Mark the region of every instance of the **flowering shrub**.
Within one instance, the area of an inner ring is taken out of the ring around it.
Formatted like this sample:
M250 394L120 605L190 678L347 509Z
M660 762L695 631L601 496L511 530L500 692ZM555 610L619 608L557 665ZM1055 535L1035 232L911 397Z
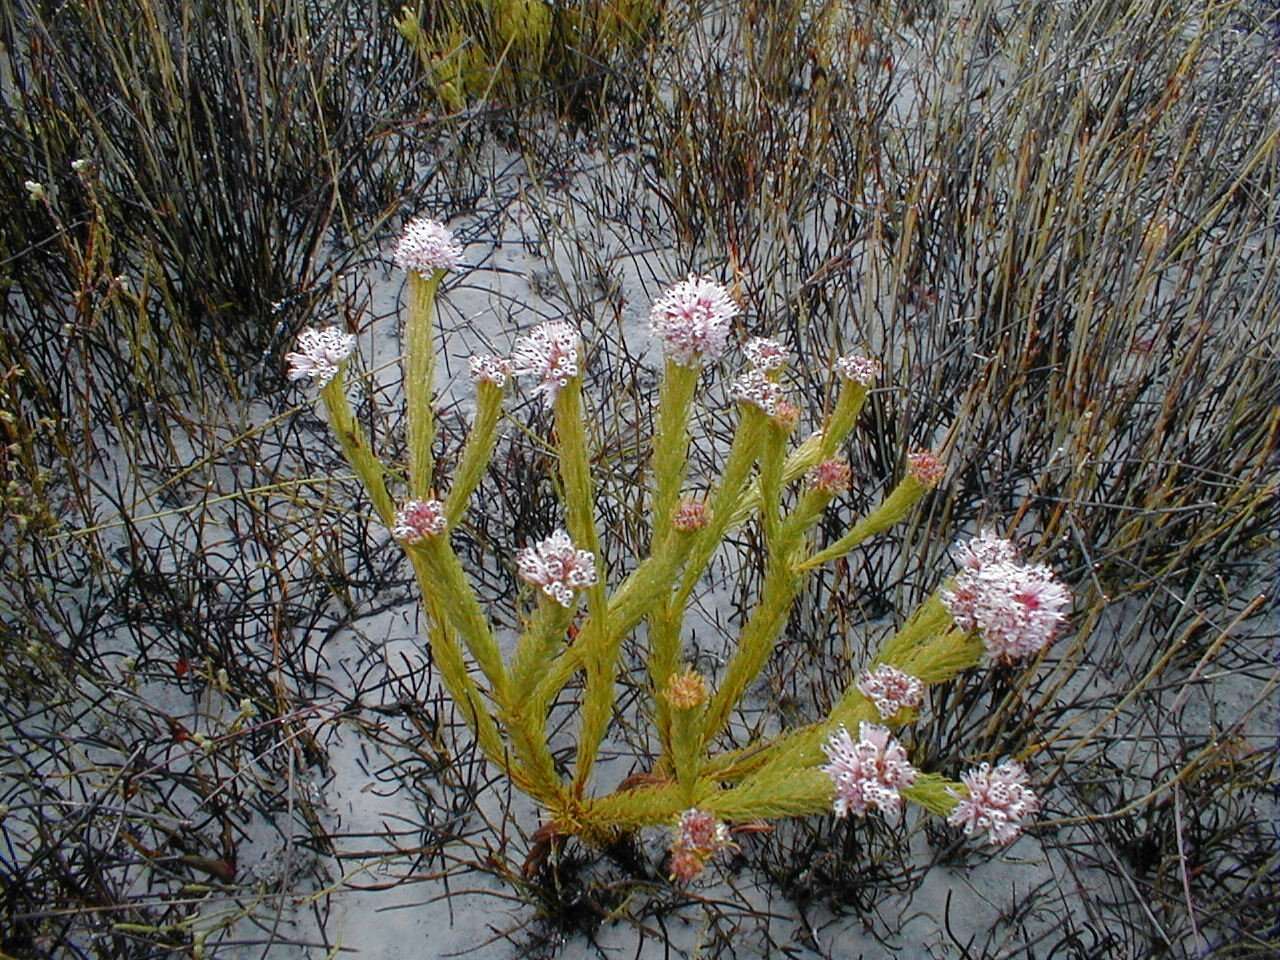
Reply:
M788 358L783 344L757 337L741 347L749 365L730 388L738 413L738 427L713 489L704 499L685 497L690 419L701 368L724 356L737 306L723 286L698 275L673 284L653 305L649 324L666 357L652 447L651 554L628 573L606 570L594 517L590 459L582 412L582 349L577 332L567 323L545 323L517 340L511 358L471 357L477 412L448 491L435 490L431 454L434 297L441 279L462 254L441 224L414 220L395 254L409 274L405 369L409 450L406 495L397 509L386 485L392 473L375 457L352 415L344 391L346 358L355 344L338 331L306 332L289 358L290 376L316 379L336 436L383 522L402 545L420 582L435 665L486 757L542 806L544 836L577 835L595 843L650 824L673 829L669 873L680 882L692 880L719 851L732 848L730 824L833 810L836 816L896 815L911 801L998 845L1010 843L1040 806L1017 762L983 763L954 781L916 769L899 734L926 705L927 689L985 661L1004 667L1040 653L1062 626L1070 596L1045 567L1021 562L1012 543L986 532L956 549L957 573L914 612L819 722L729 752L716 749L733 711L772 653L808 572L898 524L945 475L945 464L930 450L905 453L901 478L880 503L825 549L815 549L812 532L831 502L853 482L849 464L837 455L882 367L877 361L851 354L835 363L838 397L823 425L800 444L790 440L801 415L781 382ZM533 607L513 654L504 657L449 539L492 455L505 387L512 375L533 378L533 391L553 412L565 519L563 527L513 558ZM759 520L767 553L760 595L720 676L708 679L682 665L682 625L694 588L729 529L753 517ZM588 792L592 769L613 713L619 646L642 623L647 627L652 713L661 754L649 774L604 797ZM567 776L549 750L547 729L550 706L576 676L584 676L575 765Z

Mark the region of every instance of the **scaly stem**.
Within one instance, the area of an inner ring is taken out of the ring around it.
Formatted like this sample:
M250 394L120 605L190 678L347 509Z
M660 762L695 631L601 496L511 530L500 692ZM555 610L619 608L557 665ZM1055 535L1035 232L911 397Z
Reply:
M767 416L755 406L745 404L740 407L742 417L727 458L720 484L712 498L708 525L693 534L679 587L670 598L649 617L650 654L649 668L654 692L663 690L680 657L680 637L684 613L690 596L706 566L733 520L737 505L744 492L757 456L763 432L768 429ZM669 757L671 744L670 711L662 696L655 697L655 720L663 750L663 760Z
M429 278L413 270L408 277L409 305L405 336L405 388L409 463L409 483L411 499L428 499L432 487L434 427L433 408L435 350L433 341L434 299L444 274L444 270L435 270Z
M900 522L931 488L923 484L908 473L876 510L856 523L852 529L837 541L796 566L797 571L805 571L846 554L867 539L885 531Z
M651 552L656 553L673 535L672 521L686 474L689 441L688 422L700 370L695 366L685 367L668 358L660 391L653 454L654 491L652 501L652 541Z
M819 461L830 459L851 431L855 424L868 394L868 388L855 380L844 380L835 406L821 435Z
M465 511L470 497L481 481L492 457L497 437L497 428L501 417L503 389L490 382L484 381L477 384L477 407L475 420L463 448L458 468L445 503L445 514L449 530L453 529Z
M395 506L386 488L384 467L374 454L355 419L345 392L345 377L347 364L343 363L337 375L319 392L328 413L331 428L338 440L345 458L362 483L382 523L389 528L394 522Z
M580 634L583 645L583 660L587 674L575 768L574 793L580 795L585 787L612 714L617 651L622 638L611 638L607 616L606 579L607 575L594 521L594 503L581 398L581 378L575 377L556 394L554 411L559 451L559 464L565 499L566 525L571 538L577 547L591 553L595 559L597 582L587 589L588 616Z

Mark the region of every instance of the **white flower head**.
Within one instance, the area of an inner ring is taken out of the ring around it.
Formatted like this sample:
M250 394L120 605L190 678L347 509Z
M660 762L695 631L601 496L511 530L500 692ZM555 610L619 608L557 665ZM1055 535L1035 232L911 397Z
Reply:
M488 383L498 387L503 387L511 373L511 363L505 359L490 355L473 355L468 359L470 377L474 383Z
M784 401L783 388L777 383L768 379L764 372L757 368L751 368L737 378L731 387L730 392L732 398L739 402L754 405L770 416L775 415Z
M918 707L923 699L924 685L920 680L889 664L882 664L874 670L865 673L857 684L857 688L873 703L882 719L886 720L897 714L901 709Z
M860 739L855 743L842 725L829 738L822 748L829 760L821 769L830 776L835 787L834 814L842 819L850 813L863 817L872 806L888 814L900 813L903 802L899 790L914 783L918 773L908 760L905 751L884 726L864 722L860 723Z
M966 791L962 794L948 787L948 793L959 800L948 818L949 824L963 828L967 836L987 830L992 845L1008 845L1022 833L1023 822L1039 811L1039 799L1027 785L1028 779L1021 765L1013 761L1007 761L993 769L987 762L960 775Z
M777 340L761 337L753 337L744 344L742 349L751 368L765 373L783 369L789 360L789 355L784 345Z
M704 359L715 361L724 351L731 322L740 310L723 286L708 277L690 275L687 279L673 284L652 305L649 318L652 331L662 342L665 355L682 366L695 366Z
M595 584L597 580L594 557L590 552L576 549L565 530L557 529L550 536L531 547L522 548L516 555L517 570L522 579L541 588L544 593L566 608L572 606L576 591Z
M412 500L405 503L396 513L392 528L393 536L403 543L414 543L429 537L437 536L445 531L447 523L443 504L438 500Z
M869 387L878 379L882 372L882 366L879 361L857 354L849 354L837 360L835 367L837 374L844 379L854 381L865 387Z
M429 218L418 218L407 223L394 251L393 260L402 269L428 276L438 270L455 269L462 256L462 248L450 230L439 222Z
M531 375L539 378L535 390L547 403L553 403L560 389L580 372L578 362L580 339L573 327L563 322L550 322L539 325L529 334L516 341L510 360L510 371L519 376Z
M1033 656L1048 646L1065 618L1065 611L1071 600L1070 591L1056 580L1052 571L1044 565L1018 563L1016 549L1009 541L984 533L956 551L961 567L950 589L942 591L942 599L960 629L980 631L988 655L993 661L1007 664Z
M341 363L347 359L355 349L356 338L335 325L324 329L306 329L299 335L296 344L297 350L286 354L285 359L288 365L287 376L291 382L304 378L310 378L317 387L325 387L336 375Z

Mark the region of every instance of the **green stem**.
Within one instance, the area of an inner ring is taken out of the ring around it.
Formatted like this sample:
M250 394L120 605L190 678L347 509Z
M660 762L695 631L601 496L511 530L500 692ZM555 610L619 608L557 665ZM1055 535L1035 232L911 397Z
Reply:
M908 473L875 511L855 524L850 531L834 543L810 557L795 568L799 571L805 571L847 554L865 540L889 529L904 519L910 511L931 488L921 483Z
M445 504L445 514L449 529L453 529L464 513L471 495L481 482L492 456L497 438L497 430L502 411L503 388L483 380L477 386L477 410L472 429L465 442L458 467Z
M674 534L672 523L686 475L689 440L688 422L700 371L696 366L685 367L668 358L660 391L653 454L654 492L652 502L652 552L657 552Z
M607 617L606 572L594 520L594 504L581 395L581 378L576 376L557 392L554 409L559 451L559 467L564 491L567 528L574 545L591 553L596 561L597 583L587 589L588 617L580 633L587 678L581 714L574 783L574 795L582 795L612 714L617 651L622 638L611 638Z
M346 460L362 483L382 523L389 527L394 523L395 507L386 487L384 466L373 453L355 418L345 392L346 362L335 377L319 393L327 411L331 428L337 439Z
M410 495L414 499L428 499L432 488L434 427L433 408L435 350L433 339L434 298L445 271L437 270L428 278L415 271L408 273L409 307L406 325L405 384Z
M752 680L756 677L767 661L786 622L787 616L803 578L792 571L785 555L774 561L770 561L759 600L740 635L737 647L707 709L702 742L704 750L727 724L731 713Z
M855 380L844 380L835 407L821 435L819 461L830 459L854 427L868 394L868 388Z

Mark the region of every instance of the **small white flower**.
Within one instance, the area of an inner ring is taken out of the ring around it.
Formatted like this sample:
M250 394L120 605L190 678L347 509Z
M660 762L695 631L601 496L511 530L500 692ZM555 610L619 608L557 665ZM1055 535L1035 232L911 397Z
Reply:
M1024 821L1039 811L1039 801L1035 794L1027 785L1027 777L1021 765L1013 761L1007 761L993 769L985 762L961 775L965 790L964 795L949 787L947 792L959 801L948 817L948 824L964 828L965 834L971 836L984 830L989 831L989 841L996 846L1009 844L1021 834Z
M414 543L443 533L447 525L443 504L438 500L412 500L405 503L396 513L391 531L395 538L403 543Z
M875 706L882 719L889 719L906 707L916 707L920 705L924 692L924 685L920 680L889 664L882 664L874 670L865 673L856 686Z
M673 284L652 305L649 318L652 332L662 342L664 355L683 366L695 366L704 358L714 361L720 357L725 347L731 322L740 310L722 285L707 277L691 275L687 279Z
M597 581L594 558L590 552L576 549L565 530L558 529L548 537L533 546L521 549L516 556L517 570L522 579L541 588L544 593L566 608L572 605L577 590L594 585Z
M500 387L504 386L508 377L511 373L511 365L509 361L499 357L488 355L473 355L468 359L470 377L474 383L487 383Z
M404 270L428 275L437 270L455 269L462 255L462 248L449 229L437 221L427 218L419 218L408 222L393 254L394 263Z
M566 386L569 380L579 374L578 358L580 343L580 337L569 324L562 322L550 322L539 325L529 335L517 339L510 361L511 372L519 376L531 375L539 378L535 390L547 403L553 403L560 389Z
M296 342L297 350L286 354L285 359L288 365L287 377L291 382L304 378L310 378L317 387L325 387L338 372L340 364L348 358L355 349L356 338L335 325L324 329L307 329L300 334Z
M771 416L775 415L784 401L783 391L780 385L768 379L760 369L753 368L740 375L730 389L730 396L739 402L752 404Z
M747 341L742 348L749 365L753 368L762 372L769 372L778 370L786 366L789 358L788 351L779 341L761 337L754 337Z
M832 810L841 819L851 812L862 817L872 806L888 814L900 813L903 801L898 789L915 783L917 772L908 759L905 751L884 726L863 721L860 725L860 739L855 743L843 726L839 727L822 747L830 762L821 769L832 778L836 794Z
M869 387L878 379L882 372L882 366L879 361L856 354L849 354L837 360L835 367L837 374L845 379L854 381L865 387Z

